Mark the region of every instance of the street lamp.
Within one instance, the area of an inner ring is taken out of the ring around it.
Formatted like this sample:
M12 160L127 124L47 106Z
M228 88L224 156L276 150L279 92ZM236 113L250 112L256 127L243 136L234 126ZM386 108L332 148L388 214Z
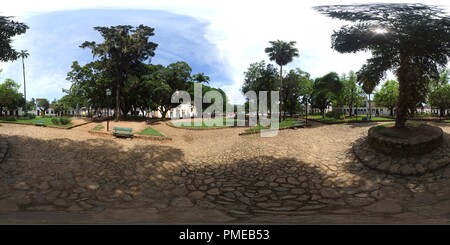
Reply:
M109 89L106 90L107 100L107 130L109 133L109 112L110 114L109 109L109 98L111 94L111 90Z

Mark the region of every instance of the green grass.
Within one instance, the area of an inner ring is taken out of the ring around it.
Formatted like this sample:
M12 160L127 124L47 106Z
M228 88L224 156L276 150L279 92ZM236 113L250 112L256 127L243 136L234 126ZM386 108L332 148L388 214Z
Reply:
M327 123L344 123L361 122L363 118L367 117L364 115L358 115L357 120L356 120L355 116L350 117L346 116L345 119L336 119L332 117L328 117L322 118L322 116L320 115L308 115L308 119L311 119L316 120L320 122ZM376 122L391 121L395 119L390 118L380 117L372 116L371 118L371 122Z
M43 120L47 126L54 126L63 128L67 128L73 126L73 124L71 123L67 125L57 125L53 124L51 120L53 118L49 117L37 117L34 119L27 119L17 118L17 120L15 121L5 121L0 118L0 122L8 122L12 123L25 124L34 125L36 120Z
M286 119L280 122L279 126L280 130L282 128L286 128L290 127L297 126L300 124L304 124L304 122L303 120L299 120L295 118L286 118ZM270 129L270 125L269 127L265 127L259 124L247 130L248 131L258 131L266 129Z
M100 131L100 130L104 129L104 126L100 124L99 124L92 129L94 131Z
M165 136L158 131L151 127L149 127L147 128L137 134L142 135L159 136Z
M177 122L173 123L176 126L188 128L200 129L213 128L220 128L227 127L227 123L232 123L233 126L237 126L238 119L228 118L214 118L216 119L212 119L212 121L208 121L209 124L214 123L212 126L208 126L206 123L205 125L205 121L202 121L202 125L200 126L196 126L193 121L192 119L190 125L185 125L186 123L190 123L185 121L183 126L180 121L179 125Z

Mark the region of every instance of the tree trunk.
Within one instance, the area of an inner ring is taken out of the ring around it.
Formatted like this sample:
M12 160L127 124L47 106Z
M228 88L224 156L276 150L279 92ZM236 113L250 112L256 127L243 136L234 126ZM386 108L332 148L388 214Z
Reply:
M117 123L120 119L120 82L117 82L116 91L116 109L115 120Z
M390 116L393 117L394 116L393 113L394 108L389 108L390 112Z
M281 113L282 110L283 112L283 102L282 104L283 99L282 86L282 65L280 65L280 113ZM279 120L281 123L281 115L280 115ZM283 114L283 119L285 119L285 114Z
M24 94L25 104L25 108L24 106L25 111L27 111L26 104L26 84L25 75L25 71L24 58L22 57L23 72L24 86Z
M407 55L403 51L400 54L400 66L397 73L398 78L399 82L399 96L397 110L397 114L395 122L395 128L404 128L406 122L409 106L409 101L412 97L412 94L410 92L410 88L408 78L408 64L409 64Z
M370 95L372 94L369 94L369 102L368 100L369 106L369 118L370 120L372 115L371 108L371 96Z
M306 101L306 107L305 105L306 111L305 109L306 113L306 116L305 125L307 125L308 121L307 122L308 118L308 101Z

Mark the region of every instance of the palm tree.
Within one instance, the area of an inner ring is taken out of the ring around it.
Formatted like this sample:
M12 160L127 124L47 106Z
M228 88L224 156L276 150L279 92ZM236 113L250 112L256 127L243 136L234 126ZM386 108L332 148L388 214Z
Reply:
M296 43L295 41L286 42L281 40L277 40L275 41L270 41L268 42L272 45L269 47L265 48L265 52L268 54L271 61L275 61L280 67L280 96L282 96L282 82L283 66L287 65L288 63L292 62L294 57L299 57L299 53L298 49L294 47ZM283 109L282 104L281 105L282 98L280 98L280 104L281 108L280 113Z
M203 73L197 73L199 74L195 74L192 76L192 80L199 83L208 83L209 85L210 78L211 77L207 76Z
M332 47L340 53L354 53L360 51L371 51L372 56L358 73L365 79L361 80L363 84L369 83L369 87L374 87L385 77L387 69L393 71L399 82L399 97L397 107L396 128L404 128L407 116L413 114L418 102L423 101L426 96L428 85L431 81L439 77L438 67L446 66L450 59L450 16L446 15L446 11L437 6L430 6L422 4L363 4L359 5L332 5L315 7L316 10L330 17L353 22L353 24L343 26L332 35Z
M18 55L18 57L22 59L23 72L24 88L24 94L25 104L26 102L26 87L25 70L24 59L28 58L29 54L27 50L21 50Z

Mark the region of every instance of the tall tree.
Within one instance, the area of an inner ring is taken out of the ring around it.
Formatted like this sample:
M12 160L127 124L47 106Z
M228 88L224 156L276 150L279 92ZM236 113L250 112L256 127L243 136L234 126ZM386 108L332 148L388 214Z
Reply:
M6 62L17 59L19 54L16 50L13 49L11 45L13 36L24 34L29 27L25 24L12 20L11 17L0 16L0 61Z
M98 56L104 67L115 88L116 96L116 121L120 120L120 114L121 102L120 97L124 84L128 81L128 77L133 74L136 68L143 62L154 56L157 44L149 41L149 38L154 35L154 28L142 25L135 28L127 25L118 25L120 26L104 27L95 27L94 29L100 33L104 39L103 43L98 44L94 41L90 42L85 42L79 47L84 48L90 48L94 56Z
M278 90L280 86L277 78L278 72L277 68L271 64L267 64L263 61L259 61L261 62L252 63L244 74L245 78L244 79L244 83L241 88L241 92L246 93L253 90L257 95L261 91L267 91L269 97L272 91ZM249 102L248 99L245 105L246 110L250 109L249 108ZM275 103L275 101L272 101L268 98L272 102L270 103ZM258 117L258 113L256 116Z
M325 116L325 111L327 107L331 105L332 101L337 99L342 91L343 85L338 76L336 72L330 72L324 76L316 79L313 85L312 103L314 107L318 108L321 112L323 119Z
M449 109L450 107L450 84L446 83L444 84L440 84L432 89L429 94L428 99L430 106L439 109L439 116L441 117L445 115L445 109Z
M361 87L357 84L357 77L355 71L351 71L347 74L343 74L340 79L341 79L343 87L342 91L337 101L337 106L347 106L349 109L349 116L352 116L353 111L353 107L358 105L361 103L361 99L363 96L363 91Z
M283 88L284 94L283 96L284 100L283 102L291 115L293 115L296 110L300 108L300 100L302 96L302 86L310 80L310 75L306 72L305 72L298 68L289 71L286 77ZM283 111L286 113L286 110Z
M21 50L18 55L18 57L22 59L23 76L24 86L24 98L26 102L26 85L25 68L24 59L28 58L29 54L27 50Z
M398 103L399 91L399 85L397 81L393 80L387 80L382 86L380 90L374 94L374 103L378 106L380 106L388 108L390 112L390 116L394 117L393 116L393 112L396 107Z
M11 109L15 109L19 106L23 106L23 100L22 94L18 92L20 85L15 82L11 79L7 78L4 82L0 84L0 116L2 116L3 110L4 109L6 108Z
M207 76L203 73L200 73L192 75L192 80L199 83L208 83L209 85L210 78L211 77Z
M192 68L185 62L180 61L168 65L167 67L160 67L161 71L160 78L153 81L152 83L153 97L152 95L153 100L159 107L158 109L162 115L163 118L165 118L168 111L173 108L177 107L179 104L171 102L172 94L180 90L186 91L188 87L191 76Z
M50 106L50 102L46 99L41 99L39 100L38 101L37 107L38 105L38 107L41 111L43 116L45 115L45 111L49 109Z
M359 72L370 79L365 79L364 83L379 83L385 75L386 70L393 70L399 80L399 97L395 127L404 128L409 111L416 107L417 103L425 97L429 81L439 76L438 67L444 66L448 63L450 55L450 19L440 7L420 4L364 4L360 5L339 5L317 6L316 10L330 17L352 22L355 24L343 26L332 35L332 47L340 53L351 53L371 50L372 56Z
M283 95L282 91L283 67L294 60L292 58L299 57L299 51L295 46L296 42L294 41L287 42L280 40L275 41L269 41L270 47L265 48L265 52L268 54L271 61L275 61L280 67L280 97ZM281 103L281 110L283 110L283 104ZM284 99L280 98L280 103Z

